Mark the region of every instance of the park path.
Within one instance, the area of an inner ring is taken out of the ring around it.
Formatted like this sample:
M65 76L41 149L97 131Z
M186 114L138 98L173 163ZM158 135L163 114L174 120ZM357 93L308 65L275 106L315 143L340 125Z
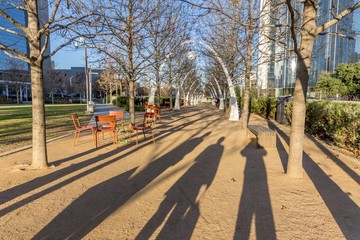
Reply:
M290 127L252 115L249 124L260 124L278 131L277 149L260 149L239 127L239 122L230 122L222 111L215 109L209 105L203 104L199 106L186 107L178 111L163 111L161 123L155 125L156 144L152 143L150 136L145 140L140 136L139 146L133 143L116 146L102 141L100 148L94 148L90 134L81 136L78 144L72 148L72 136L48 144L49 163L53 166L48 169L35 171L25 169L31 160L31 149L26 150L0 158L0 239L225 239L357 239L360 234L360 213L359 160L347 156L308 136L304 140L304 179L290 179L284 172L286 168Z

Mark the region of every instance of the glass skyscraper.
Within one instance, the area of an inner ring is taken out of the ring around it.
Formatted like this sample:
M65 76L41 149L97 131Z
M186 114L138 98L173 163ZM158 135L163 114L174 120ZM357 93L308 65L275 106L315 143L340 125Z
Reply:
M13 5L21 5L23 4L21 0L0 0L0 8L7 14L23 26L27 26L27 12L14 8ZM26 54L29 54L29 51L27 42L24 38L0 29L0 43L6 46L8 46ZM40 25L41 26L48 21L49 17L48 8L48 0L38 0L38 4ZM21 30L11 23L6 19L0 15L0 26L1 26L12 31L18 32L20 34L24 34ZM11 65L9 68L9 57L0 50L0 70L5 70L11 68ZM22 61L23 67L25 71L28 71L28 64ZM51 60L49 59L44 62L45 65L50 66ZM46 55L50 53L50 47L49 45L45 54Z
M324 31L323 35L319 35L316 39L314 46L310 73L309 86L314 88L318 79L322 74L324 72L333 72L339 63L349 63L352 61L351 57L355 52L355 40L348 37L354 37L353 28L353 13L342 19L339 24L335 25ZM329 21L332 19L332 14L331 9L333 3L335 7L334 12L335 15L339 14L343 9L353 4L355 0L322 0L317 17L317 24L319 25ZM341 33L343 37L337 35L336 33Z
M273 38L282 43L274 42L269 42L261 48L268 50L260 54L259 59L267 59L263 63L259 63L258 72L258 80L262 82L257 84L263 89L275 89L275 95L289 94L295 86L297 58L294 53L287 50L293 48L293 43L288 28L284 27L275 27L268 30ZM324 71L333 72L336 67L339 63L350 63L353 59L355 51L355 40L345 37L354 35L353 31L353 15L351 14L341 20L339 24L333 26L317 37L313 49L310 72L309 87L315 87L316 83L318 79ZM332 3L335 8L333 14L337 15L344 9L354 3L354 0L322 0L318 2L317 23L318 26L332 19ZM276 1L262 0L262 6L266 6L269 10L266 12L270 13L267 20L262 20L264 26L274 24L279 26L289 24L290 20L289 12L286 6L282 8L276 7ZM300 14L302 11L302 4L298 1L292 1L293 6ZM336 34L340 32L343 36ZM259 39L262 37L261 31Z
M26 97L30 91L29 65L27 62L13 58L7 55L2 51L0 51L0 96L2 95L8 98L16 94L14 91L19 91L22 96L22 92L26 92ZM24 35L23 31L4 17L0 15L0 25L4 30L0 30L0 44L20 52L26 55L29 55L29 49L27 41L24 37L18 35ZM24 4L22 0L0 0L0 9L22 26L27 27L27 18L28 20L27 12L16 8L13 6L20 6ZM38 7L40 26L49 20L48 4L48 0L37 0ZM51 59L49 58L43 61L44 73L44 81L46 81L47 71L51 66ZM44 55L50 55L50 46L48 45Z
M6 46L8 46L14 49L27 54L29 53L27 41L23 38L14 34L4 31L0 29L0 43ZM4 1L0 0L0 8L16 21L22 25L27 27L27 16L26 12L16 9L8 3L11 1ZM20 29L16 27L7 20L4 17L0 16L0 26L1 26L10 30L15 31L21 34L24 34ZM11 68L9 61L9 57L4 52L0 51L0 70L5 70ZM28 71L28 64L22 61L18 60L19 64L21 62L23 70ZM10 3L18 4L22 2L18 0L14 0Z

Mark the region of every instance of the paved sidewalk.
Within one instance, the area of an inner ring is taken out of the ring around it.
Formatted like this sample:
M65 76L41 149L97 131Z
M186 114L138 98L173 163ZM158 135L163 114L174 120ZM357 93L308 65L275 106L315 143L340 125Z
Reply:
M221 240L236 239L358 239L360 222L360 187L359 160L349 157L308 135L304 139L304 157L303 161L304 179L291 179L286 174L290 134L290 127L252 114L249 123L270 127L277 131L277 149L257 149L255 141L246 135L246 131L239 128L239 122L229 121L222 111L204 105L187 107L163 114L161 123L155 125L156 129L155 135L156 143L152 142L148 132L146 139L141 136L138 146L134 143L113 145L110 138L106 138L99 147L95 148L90 133L82 135L76 145L72 146L73 136L49 143L47 148L50 168L36 171L26 169L31 162L32 150L28 149L0 158L0 239L45 239L217 239ZM120 109L107 105L97 105L96 114L108 114L109 109Z

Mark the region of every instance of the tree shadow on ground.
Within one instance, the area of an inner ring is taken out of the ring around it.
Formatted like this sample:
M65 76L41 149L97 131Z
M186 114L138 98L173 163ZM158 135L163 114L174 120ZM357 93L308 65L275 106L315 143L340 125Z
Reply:
M271 206L266 170L263 157L267 154L265 150L261 148L255 148L254 144L250 143L240 152L246 159L246 165L244 171L244 179L242 195L240 200L239 209L234 238L235 240L244 239L249 239L250 237L251 223L254 218L257 239L276 239L275 226L273 214Z
M151 163L137 174L132 176L138 168L134 168L126 172L112 178L93 187L88 190L54 218L51 222L35 235L33 239L42 239L46 238L51 239L81 239L103 221L111 214L118 209L131 198L149 184L166 170L179 162L197 146L211 133L209 131L200 137L194 138L182 144L177 148L169 152Z
M105 167L128 156L146 146L154 143L149 142L135 148L131 145L112 150L99 156L90 157L90 158L86 160L61 169L55 172L37 178L25 183L16 186L10 189L0 192L0 204L3 204L13 199L59 179L67 175L99 162L100 161L111 157L121 151L132 147L133 149L119 156L78 174L57 184L30 196L22 199L19 201L0 210L0 217L26 204L69 184L70 183L93 172ZM203 120L205 118L212 115L208 113L201 118L190 121L178 126L165 130L160 134L156 132L156 139L157 141L185 128ZM96 150L92 149L75 155L74 157L70 157L57 161L56 164L63 163L63 161L70 161L82 156L96 152ZM203 128L205 129L211 124L208 124ZM182 116L184 113L179 113L178 116Z
M336 222L344 235L346 239L356 240L359 239L360 233L360 209L354 201L349 197L348 193L346 193L320 168L308 154L304 150L303 157L303 167L305 171L313 183ZM279 135L289 144L290 138L281 130L275 125L271 123L271 127L276 130ZM346 170L346 168L341 168L349 174ZM323 152L326 154L329 152L325 151Z
M225 137L221 137L216 144L211 145L198 155L194 161L194 165L165 193L165 197L157 211L143 228L135 239L141 240L144 239L149 239L160 225L164 223L164 225L156 239L190 239L200 216L199 203L202 194L201 189L204 185L208 189L214 179L224 148L221 144ZM167 221L165 220L168 215Z
M360 184L360 176L337 157L328 149L316 139L312 136L309 134L308 133L307 137L316 144L317 147L330 159L335 163L345 172L355 181L359 184Z

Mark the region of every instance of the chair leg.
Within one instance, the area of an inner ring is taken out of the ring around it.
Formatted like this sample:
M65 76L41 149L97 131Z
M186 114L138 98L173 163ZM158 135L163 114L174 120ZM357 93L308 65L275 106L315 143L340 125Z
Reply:
M95 136L96 140L95 139L96 143L96 149L98 146L98 141L99 143L98 134L99 136L98 132L94 133L97 135Z
M77 136L77 131L75 131L73 141L73 147L75 145L75 141Z
M93 143L96 147L96 130L94 129L92 129L92 137Z
M113 140L115 145L119 144L118 143L117 131L115 130L113 134L114 134L114 139Z
M146 140L146 137L144 129L143 130L144 139Z
M77 144L80 137L81 132L79 130L77 133L77 137L75 143L76 144Z
M136 130L136 145L138 145L138 130Z
M152 137L153 143L155 143L154 131L153 131L151 127L150 129Z

